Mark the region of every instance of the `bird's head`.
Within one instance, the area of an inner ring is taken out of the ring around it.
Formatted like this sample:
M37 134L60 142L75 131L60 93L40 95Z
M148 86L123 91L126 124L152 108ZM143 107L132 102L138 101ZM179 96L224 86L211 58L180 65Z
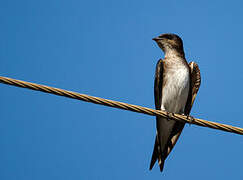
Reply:
M182 39L177 35L175 34L163 34L159 36L154 38L153 39L164 52L166 55L167 51L168 53L172 51L179 54L184 56L183 43Z

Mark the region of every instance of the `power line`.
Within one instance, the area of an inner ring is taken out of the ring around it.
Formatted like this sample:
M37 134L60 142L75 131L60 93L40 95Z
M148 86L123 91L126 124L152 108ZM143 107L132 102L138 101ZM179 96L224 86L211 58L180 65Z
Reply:
M201 126L220 130L238 134L243 135L243 128L236 127L219 123L204 120L196 118L189 118L185 116L178 114L169 114L166 112L152 109L136 105L110 100L101 98L78 93L61 89L33 83L28 82L14 79L0 76L0 83L2 83L14 86L31 89L34 90L66 97L80 100L93 103L112 107L135 112L141 113L153 116L159 116L172 119L178 121L184 122Z

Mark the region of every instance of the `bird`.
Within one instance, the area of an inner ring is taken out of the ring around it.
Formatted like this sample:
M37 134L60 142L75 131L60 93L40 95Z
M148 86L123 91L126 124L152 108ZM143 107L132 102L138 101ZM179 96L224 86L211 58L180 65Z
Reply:
M185 56L182 39L178 35L170 33L166 33L154 38L153 39L161 49L164 53L164 59L159 59L157 63L156 68L154 82L154 93L155 107L157 110L161 110L167 112L168 117L175 113L181 114L190 117L189 114L200 86L201 80L200 71L198 65L194 62L187 63ZM162 173L164 167L164 163L167 157L170 153L177 141L184 127L185 123L169 119L169 118L159 117L157 115L156 120L156 134L154 147L150 165L149 169L152 170L153 167L157 160Z

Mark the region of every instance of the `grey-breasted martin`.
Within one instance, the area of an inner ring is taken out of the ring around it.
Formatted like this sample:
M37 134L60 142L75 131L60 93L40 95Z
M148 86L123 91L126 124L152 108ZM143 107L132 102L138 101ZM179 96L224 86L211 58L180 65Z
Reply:
M157 62L156 68L154 86L154 90L155 106L157 110L161 110L165 111L169 113L175 113L187 115L189 116L190 111L200 85L200 72L198 67L196 63L192 62L188 64L186 60L183 47L183 43L181 39L178 35L172 34L163 34L153 39L163 51L165 56L163 60L161 59ZM150 165L150 171L153 167L153 166L157 160L160 167L160 171L163 171L164 163L166 158L171 151L179 137L184 127L185 123L177 121L171 120L161 117L156 117L156 124L157 128L154 148L152 157Z

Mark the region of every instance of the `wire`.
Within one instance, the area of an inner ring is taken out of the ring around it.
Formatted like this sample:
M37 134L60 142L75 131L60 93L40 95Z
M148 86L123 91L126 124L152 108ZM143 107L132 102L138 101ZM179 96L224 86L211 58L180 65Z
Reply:
M34 90L66 97L80 100L93 103L112 107L135 112L141 113L153 116L159 116L164 117L178 121L197 125L211 128L229 132L237 134L243 135L243 128L236 127L232 126L204 120L196 118L184 116L179 114L169 114L166 112L152 109L136 105L110 100L101 98L78 93L61 89L47 86L28 82L14 79L0 76L0 83L2 83L14 86L31 89Z

